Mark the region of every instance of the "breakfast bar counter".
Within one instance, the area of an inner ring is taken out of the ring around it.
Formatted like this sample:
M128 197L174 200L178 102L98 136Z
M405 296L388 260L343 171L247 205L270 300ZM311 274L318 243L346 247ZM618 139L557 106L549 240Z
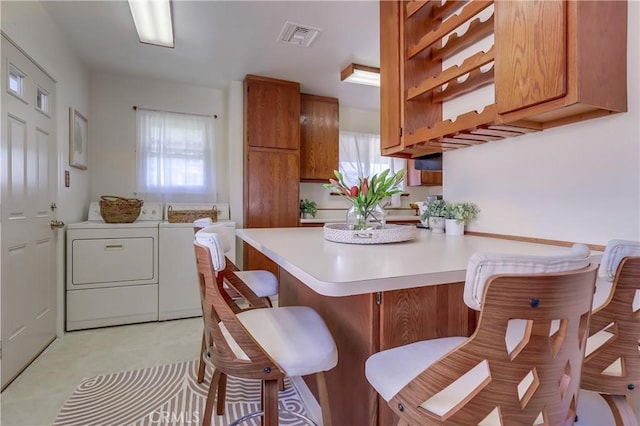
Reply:
M401 243L361 245L336 243L323 239L323 228L263 228L259 229L241 229L237 231L239 237L261 252L317 293L326 296L337 297L464 281L468 258L475 252L507 253L533 255L555 255L565 253L570 249L564 247L475 236L448 236L444 234L435 234L425 229L418 229L417 239Z
M476 312L467 308L463 301L463 290L468 258L475 252L507 253L533 255L555 255L568 252L568 247L475 236L449 236L420 229L414 240L399 243L372 245L345 244L324 240L322 228L290 228L238 229L237 235L278 265L280 284L279 302L280 306L301 305L312 307L322 316L333 335L338 349L338 365L326 375L334 426L393 425L393 413L365 380L364 367L366 359L375 352L421 340L451 336L469 336L476 328ZM314 378L305 378L307 385L316 395Z

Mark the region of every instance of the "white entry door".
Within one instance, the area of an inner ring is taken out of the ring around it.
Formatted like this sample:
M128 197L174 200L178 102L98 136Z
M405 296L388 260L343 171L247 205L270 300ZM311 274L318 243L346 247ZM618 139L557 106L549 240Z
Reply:
M50 222L56 218L51 205L55 199L56 156L55 81L2 34L2 77L1 96L2 102L1 145L0 230L1 292L1 384L3 388L43 350L56 337L56 231L51 229Z

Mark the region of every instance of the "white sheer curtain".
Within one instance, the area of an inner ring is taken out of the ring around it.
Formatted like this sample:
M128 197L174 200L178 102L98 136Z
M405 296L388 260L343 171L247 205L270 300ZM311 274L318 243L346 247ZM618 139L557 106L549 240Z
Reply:
M214 123L213 117L160 111L145 110L139 108L136 113L137 123L137 196L147 201L164 202L215 202L217 198L217 189L215 175L215 156Z
M339 133L339 167L348 185L356 185L360 177L367 177L389 168L394 173L401 169L406 167L406 160L392 157L385 157L381 156L380 145L380 136L377 134L372 134L342 131Z

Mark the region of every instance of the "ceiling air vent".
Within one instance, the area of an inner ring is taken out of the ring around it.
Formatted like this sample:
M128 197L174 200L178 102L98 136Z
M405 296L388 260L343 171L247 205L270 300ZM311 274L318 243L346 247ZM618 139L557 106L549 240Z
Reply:
M284 26L279 36L277 41L283 43L306 47L309 47L313 41L322 30L317 28L294 23L287 21Z

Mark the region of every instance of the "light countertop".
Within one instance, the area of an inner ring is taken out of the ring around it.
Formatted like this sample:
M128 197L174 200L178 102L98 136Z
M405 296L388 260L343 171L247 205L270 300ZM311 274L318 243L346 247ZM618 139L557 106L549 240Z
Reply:
M468 259L474 252L508 253L532 255L556 255L569 252L569 248L565 247L476 236L448 236L444 234L432 234L429 230L419 229L417 238L408 242L374 245L343 244L324 240L322 227L238 229L236 235L268 257L319 294L336 297L464 281ZM594 261L598 261L601 253L593 251Z

